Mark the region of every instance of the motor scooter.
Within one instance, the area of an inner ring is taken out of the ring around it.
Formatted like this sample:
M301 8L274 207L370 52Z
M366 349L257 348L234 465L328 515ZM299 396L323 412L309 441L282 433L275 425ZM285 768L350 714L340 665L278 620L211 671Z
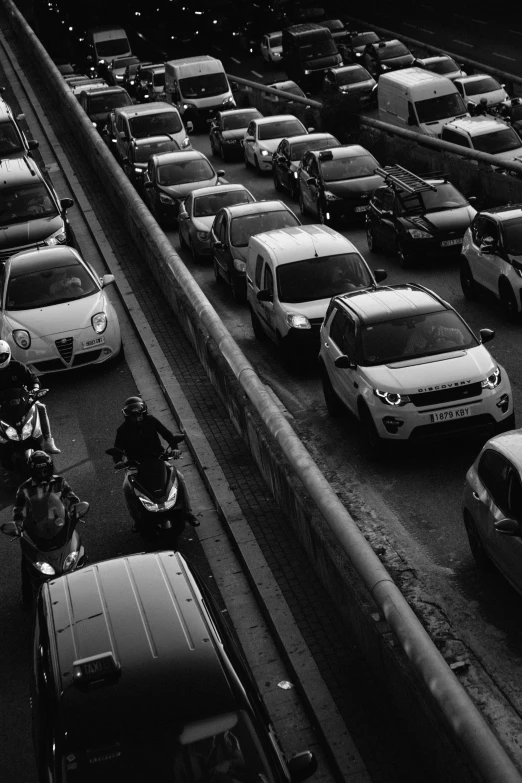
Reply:
M115 448L109 448L106 453L119 461L115 464L116 472L122 470L126 471L123 487L125 502L137 530L143 538L156 547L173 549L177 548L179 537L184 529L187 512L187 501L183 483L181 483L174 462L173 449L169 446L160 457L140 462L128 460L123 452ZM174 437L176 445L184 439L184 435L179 435Z
M34 450L42 449L43 438L38 410L35 402L49 392L48 388L30 392L24 388L11 388L0 392L0 444L11 444L10 462L13 471L19 474L22 479L28 478L27 460ZM9 461L6 456L5 461Z
M5 522L0 528L3 533L12 537L11 541L20 540L22 559L21 563L22 597L24 604L28 607L32 605L39 587L48 579L78 570L86 564L85 551L76 527L80 519L86 515L90 507L88 502L78 502L66 510L59 496L53 493L48 493L40 498L35 498L31 505L31 513L21 528L14 522Z

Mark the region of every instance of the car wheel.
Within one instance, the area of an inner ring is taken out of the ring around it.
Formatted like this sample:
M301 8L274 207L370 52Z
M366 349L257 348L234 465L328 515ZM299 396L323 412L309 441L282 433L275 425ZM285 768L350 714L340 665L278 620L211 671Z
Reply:
M254 335L257 340L262 341L266 339L266 334L263 329L260 321L258 317L254 312L252 308L250 308L251 322Z
M231 280L231 286L233 297L236 303L244 303L246 300L246 284L244 280L239 280L236 276L232 275Z
M401 240L397 240L397 253L400 267L405 269L411 266L413 261L412 257L410 254L405 248L404 244Z
M180 248L187 248L187 243L181 230L179 232L179 240Z
M307 209L305 205L303 195L301 190L299 188L299 194L298 198L300 211L301 215L304 216L307 214Z
M251 167L251 164L247 157L246 148L244 151L244 162L246 167L249 168Z
M210 138L210 142L211 154L213 155L217 155L217 152L214 141L212 135Z
M499 291L500 301L505 314L508 320L515 321L519 319L519 313L517 301L515 294L509 283L505 282L500 283Z
M377 248L377 245L370 222L367 222L366 227L366 232L368 248L371 252L375 252Z
M255 167L257 174L261 176L262 172L257 155L254 156Z
M387 444L379 435L372 417L366 405L362 404L359 408L359 416L364 430L366 445L369 455L373 459L378 460L384 457L387 449Z
M229 152L224 148L222 144L220 146L220 151L223 162L228 162L230 159Z
M193 242L191 238L189 241L189 248L194 262L198 262L200 260L200 256L195 249L194 243Z
M324 204L320 201L317 206L317 213L318 219L321 224L326 225L328 224L328 220L326 216L326 212L324 208Z
M333 388L325 366L321 363L321 374L323 393L326 406L329 414L333 417L339 417L346 413L346 409L344 405Z
M469 513L465 511L464 518L464 522L471 552L477 566L482 570L492 570L493 565L484 547L479 535L475 522Z
M276 191L281 192L283 189L279 173L277 167L273 167L273 180Z
M463 293L466 299L471 300L476 299L478 294L477 285L474 279L468 262L465 258L461 258L460 271L460 280Z
M21 567L21 581L22 601L25 608L28 609L32 608L33 602L33 590L29 574L27 569L27 565L24 558L22 558Z
M222 281L221 275L219 271L219 266L217 261L215 257L214 256L213 263L213 268L214 276L216 284L220 284Z

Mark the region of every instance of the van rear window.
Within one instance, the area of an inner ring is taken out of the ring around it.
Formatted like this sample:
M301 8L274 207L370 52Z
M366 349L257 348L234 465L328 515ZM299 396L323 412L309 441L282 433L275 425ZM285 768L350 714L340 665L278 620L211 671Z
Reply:
M229 88L225 74L221 72L216 73L204 74L180 79L179 83L181 94L186 98L200 98L216 96L228 92Z

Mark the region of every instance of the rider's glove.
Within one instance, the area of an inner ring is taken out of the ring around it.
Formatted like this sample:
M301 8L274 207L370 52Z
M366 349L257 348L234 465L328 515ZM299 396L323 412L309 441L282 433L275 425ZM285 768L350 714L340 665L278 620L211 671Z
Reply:
M123 461L119 461L114 464L115 469L121 469L125 467L125 462Z
M171 455L171 456L173 459L177 459L181 457L181 451L177 449L173 449Z

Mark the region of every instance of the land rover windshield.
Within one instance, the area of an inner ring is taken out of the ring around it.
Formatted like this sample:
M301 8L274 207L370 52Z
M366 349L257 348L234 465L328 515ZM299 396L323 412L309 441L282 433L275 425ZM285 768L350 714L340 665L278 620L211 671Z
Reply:
M179 80L179 84L181 93L186 99L195 98L205 98L220 95L228 92L229 88L225 74L221 72L216 73L202 74L196 76L183 78Z
M415 102L419 124L434 122L453 117L466 113L466 108L462 98L457 92Z
M2 189L2 196L0 204L0 226L5 226L32 220L58 216L57 207L43 183L38 182L34 184Z

